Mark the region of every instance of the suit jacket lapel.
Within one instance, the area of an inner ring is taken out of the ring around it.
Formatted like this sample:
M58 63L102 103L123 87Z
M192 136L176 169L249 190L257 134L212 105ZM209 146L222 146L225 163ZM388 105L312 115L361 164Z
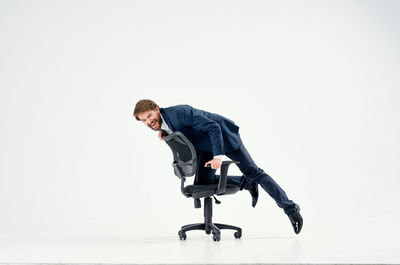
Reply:
M163 108L160 108L160 111L162 116L164 120L167 124L169 128L173 131L175 131L175 129L172 125L170 120L168 116Z

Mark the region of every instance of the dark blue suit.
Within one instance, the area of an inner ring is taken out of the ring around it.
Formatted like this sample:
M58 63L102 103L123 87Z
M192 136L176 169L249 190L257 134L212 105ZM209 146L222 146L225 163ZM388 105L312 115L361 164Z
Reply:
M233 160L241 162L238 166L243 175L241 176L228 176L228 183L236 185L243 189L249 189L252 182L259 183L264 190L275 200L279 207L283 208L286 214L290 213L295 210L295 203L289 199L281 187L267 174L262 169L257 166L244 146L240 137L239 128L234 122L222 116L194 108L188 105L179 105L166 108L160 108L161 114L168 126L173 131L180 131L192 142L197 152L198 160L198 169L196 176L195 183L199 185L218 182L219 175L215 175L216 171L208 167L204 167L205 163L213 159L214 156L222 154Z

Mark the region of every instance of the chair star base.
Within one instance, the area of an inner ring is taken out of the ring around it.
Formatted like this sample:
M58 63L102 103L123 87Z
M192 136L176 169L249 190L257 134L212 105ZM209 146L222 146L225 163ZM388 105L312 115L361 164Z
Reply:
M228 229L237 230L234 234L235 238L241 238L242 234L242 228L234 226L225 224L215 223L212 222L212 207L213 203L211 197L205 197L204 200L204 223L199 223L186 225L182 226L181 230L179 230L178 235L181 240L186 240L186 232L193 230L203 230L208 234L213 233L213 241L220 241L221 235L220 229Z

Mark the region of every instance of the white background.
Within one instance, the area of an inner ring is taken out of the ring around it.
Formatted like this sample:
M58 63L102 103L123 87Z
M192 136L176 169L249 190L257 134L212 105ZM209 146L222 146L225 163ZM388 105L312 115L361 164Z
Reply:
M399 84L400 56L399 1L8 1L0 0L0 233L2 237L37 236L144 236L175 235L181 225L202 220L202 210L194 209L192 200L182 196L171 166L172 156L167 145L158 140L155 133L133 118L132 113L137 101L144 98L154 99L161 107L184 104L226 116L239 125L242 139L257 164L272 176L301 207L305 222L302 237L329 231L349 231L356 226L368 233L389 227L389 232L398 236L399 230L393 227L399 218L400 136ZM214 220L240 225L249 236L294 235L288 219L267 194L260 189L260 202L254 210L247 191L222 198L222 205L215 207ZM237 168L232 168L232 174L240 173Z

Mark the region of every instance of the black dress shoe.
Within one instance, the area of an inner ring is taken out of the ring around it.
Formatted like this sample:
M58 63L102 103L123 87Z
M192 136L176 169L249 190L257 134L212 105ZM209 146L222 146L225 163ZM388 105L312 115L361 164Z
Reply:
M296 234L299 234L302 228L303 224L303 219L300 213L300 209L299 205L296 204L296 210L289 214L288 215L289 218Z
M259 194L258 189L258 183L254 182L253 181L250 187L249 191L252 197L252 207L254 208L256 206L258 199Z

